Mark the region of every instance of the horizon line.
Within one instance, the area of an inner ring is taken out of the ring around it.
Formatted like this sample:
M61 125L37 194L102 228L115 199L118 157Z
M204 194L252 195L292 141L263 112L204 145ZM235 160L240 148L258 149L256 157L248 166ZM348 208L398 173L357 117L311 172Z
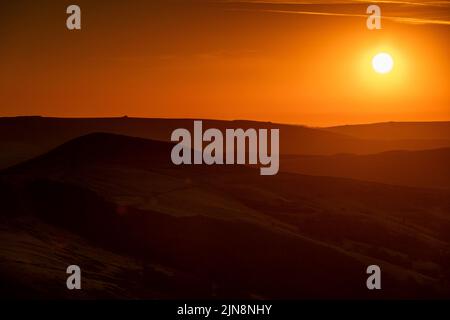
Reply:
M181 117L179 118L159 117L141 117L122 115L124 116L98 116L100 117L88 116L73 117L67 116L53 116L31 115L16 115L14 116L0 116L0 119L27 118L36 118L59 119L89 120L102 119L130 119L153 120L190 120L213 121L236 122L253 122L277 124L292 126L300 126L312 128L327 128L348 126L374 125L400 123L400 124L413 123L450 123L450 119L444 120L429 120L425 121L415 120L396 121L392 120L372 122L345 123L328 125L318 126L299 123L289 123L266 120L238 119L200 118Z

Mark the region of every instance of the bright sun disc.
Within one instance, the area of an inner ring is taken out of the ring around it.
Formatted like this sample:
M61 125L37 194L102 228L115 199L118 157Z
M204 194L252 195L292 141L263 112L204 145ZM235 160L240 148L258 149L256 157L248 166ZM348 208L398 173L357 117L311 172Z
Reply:
M392 57L387 53L377 53L372 60L372 65L374 70L378 73L383 74L388 73L392 70L394 63Z

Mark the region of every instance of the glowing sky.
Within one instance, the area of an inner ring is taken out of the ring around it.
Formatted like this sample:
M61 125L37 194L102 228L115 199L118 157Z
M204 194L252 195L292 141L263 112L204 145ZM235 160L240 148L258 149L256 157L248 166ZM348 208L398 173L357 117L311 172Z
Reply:
M357 1L297 1L105 1L19 1L9 4L0 4L0 16L0 116L29 115L76 117L117 116L242 119L322 125L363 122L443 120L450 120L450 1L379 1L383 16L382 30L370 31L366 28L366 3ZM388 52L395 60L395 67L390 74L378 74L371 68L372 57L379 52ZM65 26L66 6L75 3L82 8L82 31L68 31Z

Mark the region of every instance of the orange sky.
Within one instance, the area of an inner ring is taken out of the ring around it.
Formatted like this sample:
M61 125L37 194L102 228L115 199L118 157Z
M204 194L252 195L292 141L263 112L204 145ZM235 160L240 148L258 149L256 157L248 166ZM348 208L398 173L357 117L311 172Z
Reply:
M379 4L383 11L383 30L367 31L364 15L367 5L358 1L342 1L308 4L292 1L167 1L23 1L1 5L0 22L0 98L0 116L33 115L72 117L115 116L213 118L228 119L248 119L316 125L394 121L450 120L450 42L450 1L435 2L393 1ZM378 76L371 68L371 57L379 51L390 52L395 62L393 73ZM68 31L65 26L65 7L74 3L80 5L82 12L82 31Z

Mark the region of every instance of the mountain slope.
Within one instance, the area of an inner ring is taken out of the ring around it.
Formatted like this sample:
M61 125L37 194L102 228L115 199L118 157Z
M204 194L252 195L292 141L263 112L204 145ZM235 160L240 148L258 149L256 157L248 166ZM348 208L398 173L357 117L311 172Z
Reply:
M416 151L392 151L378 154L366 155L359 155L343 154L331 156L286 156L281 158L281 171L323 176L341 177L392 184L420 187L441 188L450 189L450 148L443 148L443 149Z
M400 140L446 140L450 139L450 121L437 121L435 122L397 122L375 123L371 124L349 125L322 128L328 131L346 135L361 139Z
M122 275L111 275L108 290L86 292L87 297L116 296L141 297L202 298L223 297L240 298L370 298L441 297L448 296L450 261L450 194L445 191L401 187L336 178L316 177L285 173L269 177L260 176L258 170L241 166L173 166L169 160L171 144L108 134L91 134L71 141L40 157L0 173L0 200L2 204L1 234L9 240L2 243L0 250L4 275L38 277L38 281L51 282L44 271L37 276L25 271L14 273L17 257L5 248L10 246L51 273L54 252L38 248L50 248L55 244L35 245L42 228L56 228L70 247L79 248L64 261L79 261L88 274L97 270L74 253L96 250L97 263L108 265L113 254L138 262L136 266L127 262ZM382 267L384 288L382 292L372 292L365 289L365 268L372 263ZM36 247L40 254L31 257L16 241L20 234L26 234L26 246ZM38 293L53 297L60 295L58 290L37 287ZM129 286L121 280L128 274L131 280ZM27 219L37 220L35 228L31 226Z
M95 132L105 132L165 141L169 141L172 131L177 128L193 129L193 120L187 119L154 119L132 118L88 118L84 119L68 118L19 117L15 118L0 118L0 168L5 168L35 157L52 149L63 143L80 136ZM329 155L339 153L349 153L364 154L381 152L391 150L414 150L450 147L450 139L446 136L429 139L420 135L413 139L396 140L395 136L387 139L383 136L376 136L365 139L323 129L292 125L276 124L267 122L204 120L204 129L212 127L222 130L229 128L280 128L280 154L302 154Z

